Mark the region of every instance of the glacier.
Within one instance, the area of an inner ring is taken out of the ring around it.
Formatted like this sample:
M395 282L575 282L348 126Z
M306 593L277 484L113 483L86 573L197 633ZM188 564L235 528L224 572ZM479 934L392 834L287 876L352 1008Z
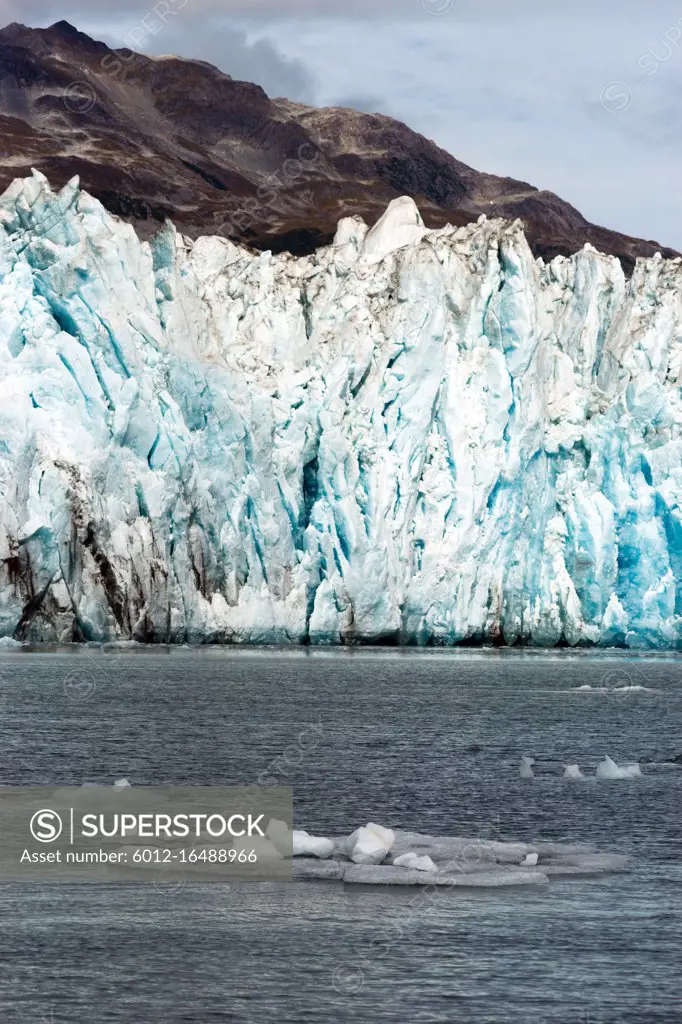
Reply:
M682 647L682 263L659 258L640 260L628 281L618 261L591 248L546 263L532 256L520 223L481 219L476 224L427 231L412 199L395 200L371 230L358 217L341 220L333 244L305 258L252 252L218 236L187 240L169 223L148 243L72 181L58 193L38 171L13 183L0 199L0 637L36 642L133 640L160 643L350 643L571 645L672 648Z

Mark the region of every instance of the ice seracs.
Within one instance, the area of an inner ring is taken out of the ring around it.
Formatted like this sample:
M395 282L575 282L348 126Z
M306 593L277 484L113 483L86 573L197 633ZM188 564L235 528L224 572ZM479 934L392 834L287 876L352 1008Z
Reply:
M682 643L682 265L677 261L642 259L627 282L618 261L589 248L547 264L532 257L520 224L492 219L458 228L426 229L412 200L397 199L371 230L356 217L342 221L334 244L304 258L246 251L221 238L185 239L169 225L149 244L72 182L56 194L38 172L13 184L0 199L0 635L21 641L268 642L327 644L369 641L452 644L460 641L674 648Z

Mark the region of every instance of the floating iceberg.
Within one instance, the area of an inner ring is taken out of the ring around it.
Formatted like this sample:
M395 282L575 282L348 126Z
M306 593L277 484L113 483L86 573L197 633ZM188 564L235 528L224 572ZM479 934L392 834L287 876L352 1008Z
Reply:
M414 853L406 853L394 859L392 863L396 867L403 867L424 872L433 872L437 871L437 867L430 857L426 855L420 856Z
M330 857L334 851L335 846L333 841L326 838L311 836L306 832L301 830L294 830L292 835L293 837L293 856L298 857L302 856L313 857L320 859L325 859Z
M639 764L632 764L624 766L620 766L607 755L603 761L597 765L596 774L598 778L605 779L625 779L640 776L641 772Z
M387 857L395 842L395 835L393 831L373 823L369 823L355 831L346 842L344 848L350 860L357 864L366 865L378 865Z
M220 238L184 239L169 225L149 244L72 182L56 195L39 173L13 183L0 199L0 635L28 641L281 642L335 643L383 639L420 644L477 641L676 647L682 638L682 271L680 260L642 259L627 282L618 261L589 248L547 264L533 258L519 222L491 221L427 231L412 200L398 199L370 232L358 218L341 221L334 244L304 258L251 252Z
M565 778L578 779L584 779L585 777L580 768L578 764L571 764L565 766L564 775Z
M313 856L296 856L293 861L293 878L300 880L342 881L349 884L392 885L425 885L451 888L455 886L488 887L547 884L550 878L575 875L594 876L628 869L629 859L623 855L598 853L590 846L541 842L533 844L454 837L437 837L399 830L381 830L393 834L393 844L387 859L380 863L356 863L350 858L358 843L360 829L349 838L337 837L328 840L333 846L333 854L329 859L321 860Z
M521 758L520 770L520 777L524 779L529 779L534 778L534 775L532 767L535 763L535 759L530 757L525 756Z

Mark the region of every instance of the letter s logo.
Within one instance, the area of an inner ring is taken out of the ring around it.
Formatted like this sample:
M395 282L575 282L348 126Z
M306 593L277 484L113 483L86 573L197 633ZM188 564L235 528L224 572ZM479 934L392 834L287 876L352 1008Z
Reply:
M34 838L39 842L46 843L55 841L61 834L63 828L63 824L59 815L54 811L48 809L44 809L35 813L32 818L30 824L30 830Z

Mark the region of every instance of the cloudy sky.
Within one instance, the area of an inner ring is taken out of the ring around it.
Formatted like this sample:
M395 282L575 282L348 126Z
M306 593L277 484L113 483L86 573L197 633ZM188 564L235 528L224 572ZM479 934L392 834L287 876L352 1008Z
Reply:
M294 0L116 0L2 0L2 18L42 26L64 17L83 30L116 46L129 45L149 53L173 53L211 61L229 74L261 83L268 93L320 105L345 105L398 117L477 169L523 179L559 193L595 222L682 249L682 104L682 2L673 0L644 4L639 0L576 0L562 5L540 0Z

